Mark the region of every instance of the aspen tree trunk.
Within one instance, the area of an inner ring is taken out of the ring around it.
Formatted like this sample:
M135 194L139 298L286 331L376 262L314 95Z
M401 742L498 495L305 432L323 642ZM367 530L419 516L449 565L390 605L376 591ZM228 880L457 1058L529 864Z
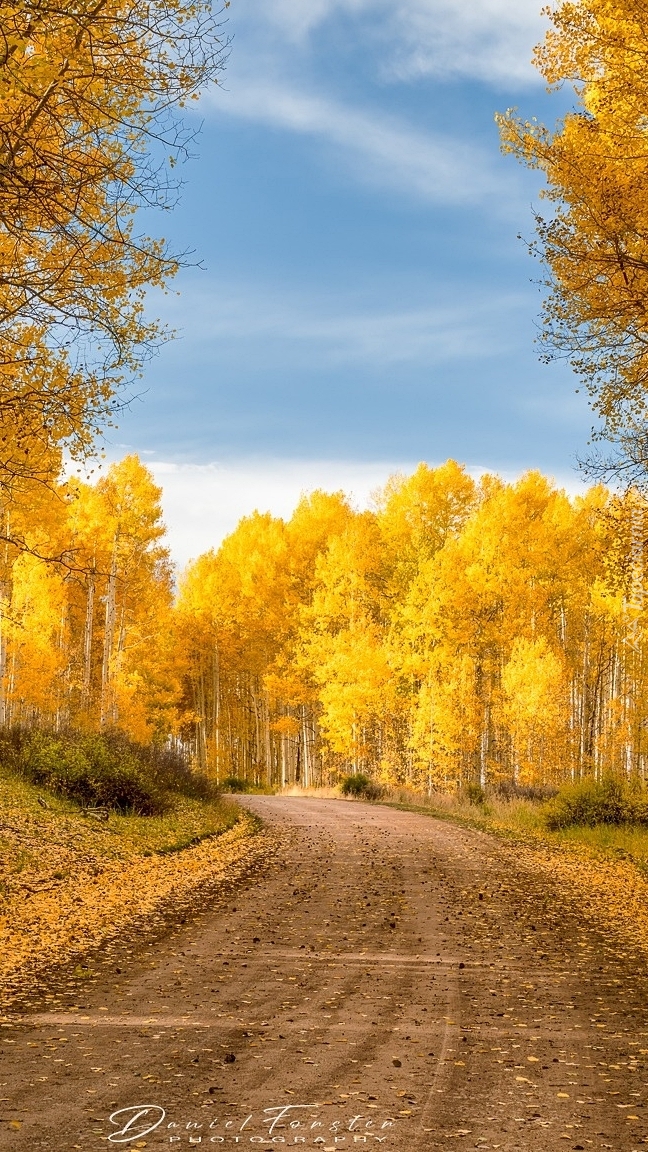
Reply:
M84 630L83 655L82 709L88 712L90 705L92 656L93 627L94 615L95 578L93 573L88 580L86 599L86 612Z
M113 682L120 673L121 669L125 638L125 608L121 607L120 620L117 643L115 647L115 658L112 676ZM111 694L111 704L112 720L115 725L118 721L118 703L114 690Z
M111 686L111 672L116 610L116 590L117 552L118 534L114 541L112 558L106 598L101 690L100 721L102 728L106 724L111 708L110 694Z
M3 727L7 722L6 695L6 639L4 634L2 610L0 607L0 723Z
M264 734L266 769L266 781L268 786L272 786L273 770L272 743L270 725L270 703L267 693L264 693L263 702Z
M302 704L302 730L303 752L303 785L305 788L310 786L310 762L308 744L308 739L306 717L306 707Z
M8 723L7 704L7 640L6 629L4 625L4 614L3 607L5 598L9 604L11 589L10 584L8 580L0 585L0 709L0 724L4 725ZM10 533L10 520L7 512L5 526L5 534L8 540ZM6 571L8 564L8 543L5 542L4 553L4 566Z
M608 700L608 724L610 723L613 713L613 703L617 696L619 691L619 663L618 642L615 641L612 651L612 660L609 687ZM598 774L600 777L600 765Z
M483 788L486 784L487 770L486 766L487 762L488 738L488 713L485 712L480 742L479 757L480 785Z
M55 731L59 731L61 723L62 700L69 700L67 666L62 677L57 677L56 688ZM67 616L67 604L65 599L61 609L59 629L58 647L61 654L65 654L65 627Z
M217 784L220 780L220 665L218 644L216 642L214 649L212 666L213 670L212 685L213 696L212 709L212 715L215 755L216 777Z
M16 711L15 706L15 688L16 678L17 658L15 648L13 649L11 659L11 666L8 687L9 698L7 704L7 723L11 724L14 720Z
M261 759L261 731L259 701L255 688L250 685L250 692L252 700L254 716L254 749L253 764L255 775L255 782L258 783L257 775Z
M586 625L583 647L582 678L580 697L579 736L579 775L582 775L585 762L586 752L587 703L587 679L589 670L588 635L587 623Z
M197 757L200 770L204 771L206 767L206 726L205 703L204 674L203 667L201 661L196 687L196 700L198 717L197 728Z
M227 714L228 736L228 745L229 767L231 773L233 769L233 752L232 729L232 722L231 699L229 693L226 698L227 700Z
M5 632L4 622L3 601L0 601L0 725L4 726L7 722L6 678L7 650L7 642Z
M317 784L323 785L323 766L321 754L314 751L313 759L317 767ZM318 732L318 723L316 710L314 711L312 716L313 750L319 749Z

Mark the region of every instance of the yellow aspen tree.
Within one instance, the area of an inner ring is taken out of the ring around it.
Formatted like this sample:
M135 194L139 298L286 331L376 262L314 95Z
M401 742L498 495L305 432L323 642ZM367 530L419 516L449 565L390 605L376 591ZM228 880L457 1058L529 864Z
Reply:
M194 727L199 763L218 774L231 774L265 782L272 772L268 703L263 678L280 647L288 625L290 588L284 521L257 513L242 520L236 530L225 540L217 553L207 553L189 566L182 579L177 604L177 624L184 650L185 712L189 725Z
M171 681L165 686L170 674L164 655L169 628L172 597L172 574L168 552L161 542L165 532L160 502L161 490L154 483L150 473L134 455L112 466L96 487L104 508L103 529L108 545L105 553L108 563L102 574L104 607L99 705L100 722L105 725L118 724L133 732L156 731L160 717L155 714L161 709L164 714L165 694L174 692Z
M421 784L417 766L412 757L412 751L421 683L419 654L416 645L412 646L403 612L412 585L423 567L450 541L458 537L477 502L478 492L476 485L463 467L451 460L434 469L421 463L411 477L393 476L377 498L378 522L386 553L386 565L389 572L389 626L385 641L389 664L395 679L398 710L392 729L396 742L390 749L393 778ZM461 683L466 683L463 671L458 675ZM429 784L431 779L429 770L424 780Z
M502 669L502 700L500 716L507 728L511 741L511 775L516 783L529 784L560 781L561 770L569 759L569 685L567 671L558 653L552 648L544 634L535 638L521 637L514 640L508 661Z
M321 778L321 759L320 704L317 688L306 667L298 659L302 611L311 604L315 585L317 563L333 539L341 535L353 520L353 513L342 493L328 494L318 490L301 499L286 527L286 538L290 579L290 598L286 597L287 626L282 643L263 680L273 718L271 728L278 734L280 742L279 758L281 783L298 782L307 786Z
M171 207L176 192L169 171L185 153L191 133L184 130L176 112L217 75L225 59L216 16L207 0L150 0L140 6L118 0L82 0L62 7L47 0L1 1L0 6L0 433L17 445L11 456L0 449L0 483L13 478L17 459L19 473L41 475L47 450L65 447L74 455L84 455L95 431L115 409L114 393L139 365L160 331L144 317L144 294L150 285L161 285L176 271L178 260L163 243L137 231L137 207Z
M482 499L458 538L451 541L423 569L411 592L406 610L410 642L419 655L422 681L427 686L419 701L432 711L419 717L414 728L417 755L429 758L431 746L443 748L443 777L448 778L448 760L455 754L454 779L489 780L514 776L509 722L516 703L510 700L503 714L502 672L521 637L532 643L544 636L559 660L572 656L574 702L582 713L576 725L581 739L591 725L591 692L604 655L594 619L587 621L590 583L603 566L589 514L577 514L569 499L533 472L511 487L486 477L482 484ZM462 690L453 713L453 695L447 696L444 686L456 666L462 667ZM584 634L590 648L585 673L582 669ZM466 735L458 748L456 734L462 724Z
M298 659L318 688L321 731L336 759L335 765L356 770L366 767L370 759L380 766L386 732L394 712L392 681L384 645L385 626L384 605L385 578L383 549L375 516L371 512L356 515L343 533L333 538L317 563L315 587L311 605L304 609L301 648Z
M29 726L44 724L57 725L61 718L60 709L64 704L65 686L62 682L67 667L67 632L65 582L59 571L28 553L17 556L12 573L12 594L7 623L8 656L6 669L5 706L5 723Z
M538 241L533 249L547 270L544 343L549 355L566 355L589 389L595 411L603 418L604 435L621 441L621 455L608 462L630 476L644 476L647 458L645 425L648 372L648 211L645 194L648 171L648 141L645 130L648 90L646 63L648 16L644 6L631 0L566 0L547 11L552 25L534 60L550 86L572 85L578 105L551 130L534 120L525 122L512 111L498 118L504 149L546 176L545 196L552 203L549 214L536 217Z
M340 494L303 499L289 524L265 514L246 517L218 551L201 556L184 574L174 615L175 666L186 687L179 721L194 744L198 761L221 775L241 775L256 783L307 784L336 780L341 772L364 770L385 781L423 788L452 788L474 782L538 787L613 770L644 777L648 769L644 732L648 693L645 631L646 503L640 492L614 497L600 485L573 499L538 473L529 473L513 485L487 475L477 485L452 461L438 470L421 466L411 478L395 477L377 498L377 512L354 513Z
M302 499L288 524L265 514L245 518L216 553L208 552L190 565L182 577L175 615L181 665L186 686L183 717L186 732L192 732L199 762L219 777L237 775L261 783L308 783L319 776L319 714L314 687L294 656L299 637L300 609L311 600L317 558L331 537L342 531L353 515L342 495L316 492Z

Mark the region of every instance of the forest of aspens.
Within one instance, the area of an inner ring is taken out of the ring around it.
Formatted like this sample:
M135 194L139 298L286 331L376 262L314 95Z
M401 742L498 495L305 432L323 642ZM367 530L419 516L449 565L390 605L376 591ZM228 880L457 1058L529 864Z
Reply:
M120 729L137 742L171 743L217 782L234 776L256 786L336 784L346 773L364 772L381 782L424 790L514 781L521 785L554 785L613 772L642 778L648 763L648 686L643 593L645 501L633 490L621 498L598 485L572 498L537 472L511 484L489 474L476 481L455 461L394 477L375 495L373 511L357 511L342 492L305 495L288 522L259 512L244 518L219 549L197 557L176 582L164 539L159 489L134 455L113 466L93 485L75 480L41 491L38 507L15 509L12 529L30 548L19 550L8 541L2 552L2 630L0 662L0 718L3 725L52 729Z
M574 106L552 129L509 110L497 116L504 151L545 177L531 250L544 267L543 355L566 359L584 386L610 456L587 466L593 486L574 497L533 471L511 484L449 462L392 478L362 512L342 492L305 494L287 522L260 511L247 516L224 542L177 574L165 544L159 489L136 455L115 463L90 483L101 437L133 395L145 363L169 334L148 312L151 289L165 289L188 257L140 231L138 209L173 208L180 190L175 167L190 154L195 129L184 114L191 101L218 85L230 48L224 12L205 0L151 0L147 5L31 2L2 4L0 51L0 762L20 763L37 784L57 781L66 795L89 798L56 777L56 764L70 743L72 777L85 757L123 756L166 757L201 779L265 788L332 786L351 775L425 792L509 784L546 789L591 778L645 780L648 767L648 687L645 603L648 450L646 177L648 163L645 5L634 0L583 0L555 5L533 62L549 88L569 87Z

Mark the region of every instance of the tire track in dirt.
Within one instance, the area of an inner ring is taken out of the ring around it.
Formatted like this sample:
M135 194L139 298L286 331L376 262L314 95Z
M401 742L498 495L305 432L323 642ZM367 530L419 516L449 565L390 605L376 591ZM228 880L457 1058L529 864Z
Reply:
M194 1146L332 1150L381 1145L391 1150L469 1147L535 1152L596 1148L638 1152L648 1132L645 1115L648 997L640 957L582 918L578 902L540 876L485 834L410 813L361 804L287 797L253 797L244 801L279 833L280 848L269 868L235 888L210 897L196 918L122 960L108 958L93 987L80 996L78 983L69 987L56 1010L13 1019L0 1041L0 1138L4 1148L100 1149L115 1143L150 1149Z

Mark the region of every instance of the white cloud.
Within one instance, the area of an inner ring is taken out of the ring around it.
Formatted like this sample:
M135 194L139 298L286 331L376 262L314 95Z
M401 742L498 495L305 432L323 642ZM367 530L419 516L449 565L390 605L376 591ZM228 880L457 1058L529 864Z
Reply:
M209 102L220 112L317 138L342 150L360 178L405 192L427 202L477 203L487 196L510 198L512 180L496 173L491 155L471 142L464 143L437 133L420 131L396 117L381 112L349 107L330 99L266 80L260 83L240 75L231 81L229 95L209 96Z
M264 25L269 35L278 34L283 44L307 46L326 23L342 17L353 20L353 34L362 38L374 50L378 71L395 79L408 80L422 75L459 76L483 80L498 85L539 83L540 77L531 64L532 49L542 37L547 20L541 14L542 0L307 0L250 0L241 14L247 25Z
M547 23L541 14L542 3L532 0L401 0L392 8L388 31L394 37L394 56L385 67L402 80L424 75L461 76L504 85L538 83L542 80L531 62L533 48L542 38Z
M179 464L164 462L146 462L163 491L163 511L168 530L168 541L174 560L182 567L192 558L220 544L223 538L235 528L240 518L257 510L286 518L290 517L302 494L320 488L330 491L344 490L358 507L367 507L372 491L384 484L390 475L398 471L411 471L417 463L336 461L332 460L271 460L266 459L207 464Z
M410 475L419 461L381 461L269 459L244 459L225 463L197 464L181 464L158 461L146 461L163 493L162 502L172 556L181 569L191 559L212 548L217 548L224 537L234 530L240 518L257 510L289 519L302 494L321 488L329 492L343 490L358 509L370 507L372 494L396 472ZM556 482L573 494L583 491L584 485L576 472L555 477ZM504 480L514 483L522 471L497 470ZM469 466L467 471L477 479L489 469L479 466Z

